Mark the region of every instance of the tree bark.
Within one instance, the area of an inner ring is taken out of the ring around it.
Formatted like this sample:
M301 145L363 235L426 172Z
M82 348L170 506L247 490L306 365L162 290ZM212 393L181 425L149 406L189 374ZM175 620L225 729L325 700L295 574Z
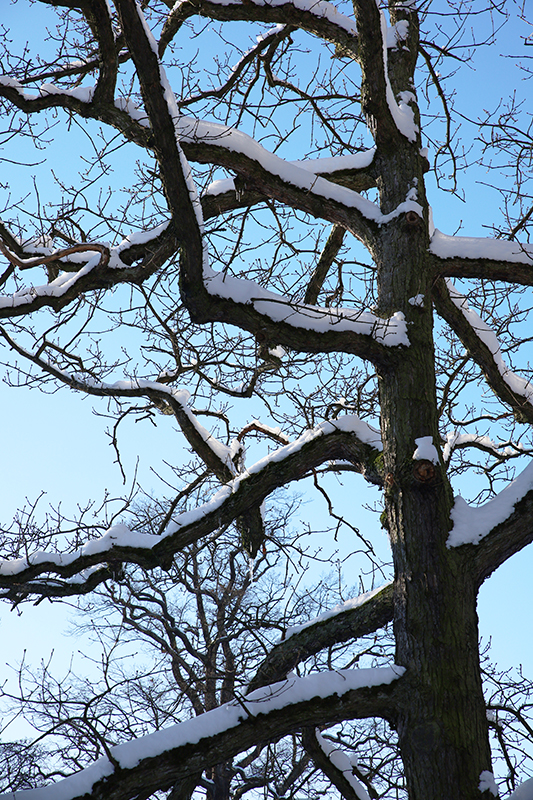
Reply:
M394 219L383 229L378 264L379 302L382 315L392 308L403 310L407 319L411 346L403 351L400 365L379 372L385 479L385 499L395 572L394 597L394 625L397 663L406 667L411 690L406 692L407 703L398 710L397 728L410 800L451 800L460 796L462 800L477 800L484 795L479 790L480 773L491 768L487 721L480 676L475 584L469 559L446 547L453 499L440 454L434 364L431 298L433 272L427 256L429 241L427 222L411 212ZM417 187L418 201L428 213L423 190L423 164L415 146L406 142L393 153L379 154L384 180L380 188L383 213L389 213L404 200L413 184ZM413 459L417 438L431 436L440 462ZM423 305L410 304L409 299L422 294Z

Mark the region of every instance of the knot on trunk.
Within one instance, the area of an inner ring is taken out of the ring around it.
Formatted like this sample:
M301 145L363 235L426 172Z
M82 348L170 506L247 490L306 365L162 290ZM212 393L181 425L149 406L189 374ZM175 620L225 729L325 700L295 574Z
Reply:
M436 476L436 472L435 465L429 460L422 459L417 461L413 469L413 475L418 482L424 483L428 483L434 480Z
M405 213L405 218L404 216L406 227L409 229L415 229L419 227L423 224L423 220L414 210L410 210Z

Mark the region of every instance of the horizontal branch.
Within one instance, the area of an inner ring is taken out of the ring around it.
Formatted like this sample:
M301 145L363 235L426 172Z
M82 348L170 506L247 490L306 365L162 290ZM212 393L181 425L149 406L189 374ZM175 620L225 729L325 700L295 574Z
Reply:
M395 697L404 669L394 666L390 668L347 670L314 674L303 678L292 677L286 681L257 691L252 695L232 702L182 723L121 745L110 748L113 764L108 757L103 757L86 769L49 786L27 791L28 800L105 800L133 800L138 797L141 785L144 798L159 790L167 790L208 767L228 760L243 751L258 744L274 741L305 726L336 723L346 719L375 717L392 718L395 710ZM17 800L25 800L26 792L17 790ZM0 796L0 800L11 800L12 793Z
M246 3L229 1L219 2L215 0L187 0L174 4L162 29L159 45L161 56L183 23L192 16L197 15L221 21L254 21L290 25L313 34L334 44L339 55L357 58L358 43L355 21L342 14L331 4L322 0L317 0L312 4L296 0L292 2L264 3L250 0Z
M431 240L430 251L435 257L434 262L435 273L444 277L467 278L479 278L529 286L533 285L533 245L485 237L472 237L448 236L435 229Z
M345 604L341 609L326 613L304 625L290 631L288 637L272 648L249 685L248 692L269 684L281 680L300 663L325 648L337 644L359 638L382 628L393 620L393 585L390 583L372 592L367 593Z

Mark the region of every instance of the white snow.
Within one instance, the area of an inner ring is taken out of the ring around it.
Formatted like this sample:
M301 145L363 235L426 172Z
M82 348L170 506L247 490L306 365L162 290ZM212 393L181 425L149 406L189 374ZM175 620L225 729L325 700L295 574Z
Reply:
M273 321L287 323L295 327L324 333L330 330L345 331L371 336L386 346L409 346L405 317L402 312L397 312L388 319L383 319L370 312L364 312L346 308L324 308L292 302L287 298L270 291L249 280L236 278L204 268L205 284L209 294L252 305L258 312L267 316Z
M469 506L461 496L455 497L455 503L451 513L453 527L448 536L447 547L455 547L468 543L477 544L498 525L503 522L513 513L516 503L524 497L533 487L533 460L518 477L508 485L495 497L483 505L476 507Z
M95 88L94 86L86 87L76 87L72 89L66 89L60 88L52 84L42 84L39 89L40 95L43 96L53 95L57 94L71 96L76 98L82 102L86 103L90 103L93 97Z
M326 620L351 610L360 606L367 602L385 587L382 586L370 591L364 593L343 603L337 605L314 618L304 623L288 628L285 634L285 640L305 629L313 626Z
M447 285L451 300L461 312L479 339L487 346L504 381L513 392L525 398L526 401L533 405L533 385L527 380L513 373L503 360L499 343L495 333L468 304L466 297L457 290L450 279L446 279Z
M408 301L410 305L417 307L423 307L424 303L424 294L418 294L415 296L411 297Z
M397 49L399 43L407 38L408 34L409 24L407 20L400 20L395 25L387 27L387 36L386 45L388 49Z
M377 148L374 147L360 152L339 156L310 159L288 162L298 167L300 167L315 174L322 173L333 173L340 170L363 169L369 166L372 162Z
M0 296L0 308L13 308L33 303L36 297L46 296L53 297L59 297L66 293L68 289L78 281L80 277L87 274L99 264L101 257L100 251L97 254L89 253L89 257L86 264L77 272L63 272L55 279L47 284L36 287L32 286L23 288L13 294L9 295Z
M435 229L430 244L430 251L443 259L457 257L475 259L486 259L516 263L533 264L533 245L485 237L475 237L449 236Z
M426 460L435 464L439 464L439 459L438 452L433 443L433 436L426 436L415 439L416 448L413 454L413 460Z
M492 450L496 453L503 456L512 455L516 454L518 449L522 449L519 444L514 447L510 446L506 443L497 443L488 437L483 435L473 434L460 434L455 431L446 434L446 443L443 449L443 460L447 463L454 449L463 445L471 443L476 443Z
M494 777L493 773L487 770L483 770L480 775L479 787L479 791L482 792L489 790L495 797L498 797L498 789Z
M415 142L419 129L415 122L413 109L408 104L416 101L414 93L404 91L399 94L399 101L398 103L393 93L388 74L388 53L387 49L388 39L388 33L386 20L384 11L380 11L382 42L383 40L383 58L384 74L386 85L386 97L388 106L397 128L409 141Z
M333 4L324 0L291 0L290 5L296 9L307 12L319 18L324 18L351 34L355 36L357 35L356 25L355 20L339 12ZM273 7L286 5L288 0L250 0L254 5L261 6L267 5ZM220 5L228 5L231 0L211 0ZM174 10L179 8L184 0L177 0L173 7Z
M336 768L343 773L344 777L352 788L358 800L371 800L363 784L354 776L350 759L342 750L338 744L334 744L323 737L317 728L315 734L318 742L322 750Z
M112 757L118 762L119 768L131 769L137 766L143 759L155 757L166 751L214 737L239 726L242 720L249 717L267 713L316 698L340 697L348 692L364 687L390 684L404 673L404 668L393 665L385 668L342 670L314 674L301 678L293 676L286 680L258 690L245 697L170 727L111 748ZM100 779L113 773L114 769L107 757L103 757L89 767L52 785L30 790L17 791L17 800L71 800L91 791L94 784ZM0 795L0 800L13 800L13 792Z
M510 795L507 800L533 800L533 778L529 779L517 787Z
M351 170L364 169L371 164L375 154L375 147L356 153L340 156L292 161L284 162L290 165L302 169L315 175L319 174L324 175L331 174L343 170ZM235 189L234 179L232 178L214 180L204 191L204 195L210 196L224 193Z

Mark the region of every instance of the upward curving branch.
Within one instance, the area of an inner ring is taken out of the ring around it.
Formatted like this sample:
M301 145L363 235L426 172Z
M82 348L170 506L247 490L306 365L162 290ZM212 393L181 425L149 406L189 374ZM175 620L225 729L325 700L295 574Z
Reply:
M337 613L328 614L290 632L290 636L274 646L257 671L248 688L249 692L282 679L299 664L324 648L364 636L383 627L393 620L393 584L389 583L348 603Z
M75 552L66 553L36 552L25 558L0 562L0 587L5 590L0 596L16 601L33 594L50 597L85 593L84 584L89 581L92 586L101 581L95 579L93 568L113 562L137 564L149 569L159 566L167 569L174 554L186 546L227 526L248 512L250 508L257 508L275 489L306 476L319 465L329 460L347 460L370 481L381 482L381 477L376 468L376 458L381 451L376 432L356 417L342 417L303 434L298 440L275 451L234 479L204 505L174 517L161 536L132 533L123 524L112 527L101 538L92 540ZM172 395L172 389L150 382L139 382L127 388L122 382L120 386L99 385L92 387L77 381L77 387L97 396L147 397L168 402ZM72 377L72 387L76 387L76 379Z

